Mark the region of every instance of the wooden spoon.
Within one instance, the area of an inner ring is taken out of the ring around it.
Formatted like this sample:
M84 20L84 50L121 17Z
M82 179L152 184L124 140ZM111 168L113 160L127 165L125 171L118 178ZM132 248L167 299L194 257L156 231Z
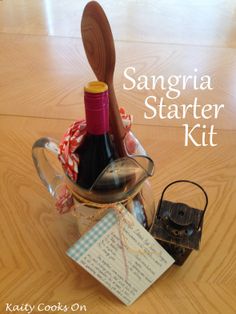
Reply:
M94 73L99 81L103 81L107 83L109 89L110 125L118 153L120 158L121 157L127 156L123 141L126 133L120 116L117 100L115 94L113 83L113 77L115 66L115 47L112 32L108 20L101 6L95 1L91 1L86 5L82 16L81 27L82 38L87 58Z
M113 78L115 66L115 49L113 37L110 25L103 9L96 1L91 1L85 6L81 23L81 30L83 43L89 63L98 80L106 82L109 89L110 121L110 125L114 138L119 157L125 157L127 154L123 140L126 134L120 115L113 85ZM131 211L137 218L140 223L147 227L148 225L147 217L144 208L144 204L140 193L135 197L136 201L136 205L131 201L133 208Z

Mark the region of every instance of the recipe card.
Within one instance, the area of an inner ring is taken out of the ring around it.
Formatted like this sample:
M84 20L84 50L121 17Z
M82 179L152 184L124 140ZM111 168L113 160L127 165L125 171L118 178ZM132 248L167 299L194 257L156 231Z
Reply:
M67 251L68 255L106 287L124 303L129 306L174 263L174 260L141 225L121 204L123 209L119 214L113 209L106 214L102 219L85 234Z

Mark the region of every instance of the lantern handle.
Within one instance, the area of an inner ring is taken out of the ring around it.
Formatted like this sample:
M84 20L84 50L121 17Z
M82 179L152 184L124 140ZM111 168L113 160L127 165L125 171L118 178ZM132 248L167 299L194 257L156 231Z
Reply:
M160 199L158 211L159 211L160 208L163 200L164 195L167 189L171 186L177 183L188 183L192 184L196 186L200 189L201 189L205 197L206 202L203 210L201 211L203 212L199 223L198 229L202 226L203 220L207 206L208 206L208 196L206 192L202 186L197 183L193 181L187 180L177 180L168 184L164 189L161 195L161 199Z

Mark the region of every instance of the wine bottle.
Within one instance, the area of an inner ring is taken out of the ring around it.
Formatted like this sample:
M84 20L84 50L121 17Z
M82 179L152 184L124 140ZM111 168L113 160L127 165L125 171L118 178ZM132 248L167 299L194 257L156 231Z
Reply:
M81 144L77 150L76 153L79 157L78 177L77 184L84 189L90 189L104 169L112 162L116 159L115 152L109 134L109 108L108 87L105 83L98 81L87 83L84 89L84 98L87 132ZM102 180L101 184L95 184L95 189L100 190L116 188L120 183L118 178L114 173L106 180Z

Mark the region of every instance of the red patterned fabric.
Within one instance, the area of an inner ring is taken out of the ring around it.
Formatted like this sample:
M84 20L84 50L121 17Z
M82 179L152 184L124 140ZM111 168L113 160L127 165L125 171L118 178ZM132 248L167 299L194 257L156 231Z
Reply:
M75 152L81 143L83 138L86 133L86 120L78 120L73 123L68 129L64 135L59 145L59 153L58 157L60 161L65 172L73 182L77 182L78 176L78 171L79 159ZM130 130L132 121L132 115L126 113L124 108L120 108L120 112L124 127L128 131ZM135 151L136 143L132 139L132 137L127 136L126 143L127 149L130 154Z
M74 199L72 194L65 184L63 184L60 188L57 194L56 199L55 206L59 214L63 214L69 211L74 205Z

